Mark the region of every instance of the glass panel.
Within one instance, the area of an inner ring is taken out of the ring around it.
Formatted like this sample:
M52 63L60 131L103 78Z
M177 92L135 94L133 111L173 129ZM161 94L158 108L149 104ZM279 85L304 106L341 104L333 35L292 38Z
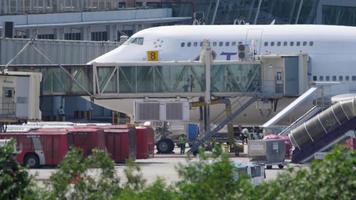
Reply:
M214 65L212 71L213 76L212 77L212 91L215 92L255 92L259 90L261 84L260 73L260 66L253 64L236 64L234 65Z
M137 67L137 92L154 92L154 81L153 83L154 78L153 71L153 67L149 66L139 66L141 67Z

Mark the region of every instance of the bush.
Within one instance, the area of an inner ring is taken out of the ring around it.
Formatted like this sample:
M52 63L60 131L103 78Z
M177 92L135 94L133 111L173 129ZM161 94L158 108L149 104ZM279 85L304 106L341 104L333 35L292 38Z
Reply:
M40 189L32 184L32 177L28 175L25 169L17 164L12 154L11 144L0 149L0 184L1 190L0 199L97 199L152 200L219 199L249 199L253 200L266 199L334 199L351 200L356 199L356 152L342 147L336 148L321 161L314 161L309 168L289 169L278 176L276 180L270 181L257 186L252 186L246 177L237 178L235 169L227 155L222 153L221 147L214 147L212 155L208 156L201 152L198 161L178 165L177 170L181 180L176 183L168 186L162 179L157 179L153 184L147 185L138 166L130 161L124 171L128 181L121 185L115 171L115 164L104 151L95 150L91 156L84 158L82 152L78 150L71 150L59 166L57 171L50 178L48 188Z
M84 158L82 151L74 149L68 152L64 159L58 167L58 171L53 174L50 178L50 187L48 193L48 199L110 199L120 191L119 180L115 172L115 163L109 158L105 152L98 150L94 150L92 155L87 158Z
M13 139L2 147L0 147L0 199L21 199L28 195L28 198L32 197L34 193L32 189L33 185L32 178L25 169L16 162L15 155L12 153L15 152L14 146L15 142Z

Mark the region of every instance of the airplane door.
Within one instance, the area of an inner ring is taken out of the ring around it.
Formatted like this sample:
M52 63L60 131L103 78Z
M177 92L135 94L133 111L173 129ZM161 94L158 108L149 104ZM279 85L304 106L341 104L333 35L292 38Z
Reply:
M261 52L262 38L263 30L259 29L249 29L247 33L246 40L246 44L248 44L250 48L251 51L258 55L259 54L261 54Z

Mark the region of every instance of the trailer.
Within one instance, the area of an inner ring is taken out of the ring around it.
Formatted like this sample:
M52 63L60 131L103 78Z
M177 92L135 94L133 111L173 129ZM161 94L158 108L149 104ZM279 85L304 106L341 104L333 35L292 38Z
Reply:
M248 143L248 154L251 159L251 161L258 164L265 164L267 169L271 169L273 165L277 165L280 169L284 168L285 164L285 154L286 156L285 144L284 140L280 139L272 139L268 140L250 140Z
M137 152L136 157L138 159L146 159L154 156L154 131L152 128L146 127L136 127L136 154Z

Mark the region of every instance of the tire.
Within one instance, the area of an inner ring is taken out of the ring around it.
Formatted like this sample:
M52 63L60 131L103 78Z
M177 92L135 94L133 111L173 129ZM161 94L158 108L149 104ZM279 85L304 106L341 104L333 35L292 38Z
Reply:
M162 153L167 154L172 152L174 148L174 144L172 140L168 139L163 139L159 141L158 141L156 146L159 153Z
M25 156L24 161L24 165L30 168L38 168L39 166L40 165L38 156L35 154L29 154Z
M272 169L272 165L267 165L266 168L268 169Z
M283 169L284 167L284 165L282 164L280 164L278 165L279 169Z

